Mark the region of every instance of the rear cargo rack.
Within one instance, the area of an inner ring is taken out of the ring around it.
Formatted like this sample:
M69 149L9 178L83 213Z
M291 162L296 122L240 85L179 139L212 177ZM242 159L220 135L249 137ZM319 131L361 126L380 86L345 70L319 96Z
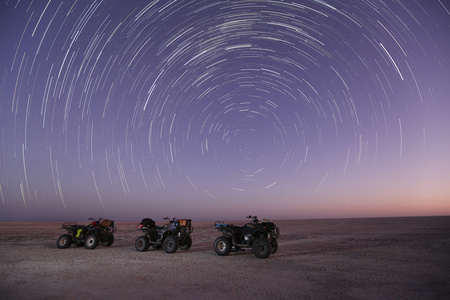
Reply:
M178 219L179 226L184 227L191 227L191 219Z
M193 231L193 227L191 225L191 219L178 219L177 222L178 222L178 226L179 226L183 228L187 228L186 229L189 234Z
M227 226L228 224L223 221L215 221L214 228L218 229L223 226Z

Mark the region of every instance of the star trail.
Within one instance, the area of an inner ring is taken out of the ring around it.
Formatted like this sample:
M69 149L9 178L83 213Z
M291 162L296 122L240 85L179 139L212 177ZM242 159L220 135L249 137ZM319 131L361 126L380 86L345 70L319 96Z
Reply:
M174 215L209 220L216 217L235 218L256 214L274 218L332 217L450 214L450 178L450 4L441 0L347 0L187 1L183 0L129 1L22 1L1 1L0 8L0 198L0 220L43 219L102 217L129 219Z

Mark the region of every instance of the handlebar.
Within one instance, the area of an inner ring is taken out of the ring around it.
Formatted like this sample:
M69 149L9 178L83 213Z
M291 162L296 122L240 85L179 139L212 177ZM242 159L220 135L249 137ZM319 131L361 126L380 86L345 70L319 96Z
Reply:
M257 216L252 216L250 215L245 218L252 219L252 222L258 223L259 221L257 218Z

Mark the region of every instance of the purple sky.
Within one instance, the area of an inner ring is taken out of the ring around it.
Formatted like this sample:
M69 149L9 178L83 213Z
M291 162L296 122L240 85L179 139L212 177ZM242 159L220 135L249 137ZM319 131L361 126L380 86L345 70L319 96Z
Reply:
M21 220L86 220L90 217L137 221L146 216L159 220L166 216L198 220L241 219L250 214L273 219L426 215L449 215L450 208L450 2L442 0L353 0L227 1L223 0L105 1L10 1L0 0L0 221Z

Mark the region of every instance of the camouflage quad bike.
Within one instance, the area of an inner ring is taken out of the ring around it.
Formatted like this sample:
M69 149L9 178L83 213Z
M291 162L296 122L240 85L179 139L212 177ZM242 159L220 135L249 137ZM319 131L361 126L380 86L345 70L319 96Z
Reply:
M112 233L118 229L114 225L114 221L100 218L97 222L93 217L88 219L93 221L88 225L79 225L75 222L64 222L61 228L67 230L68 234L64 234L59 237L57 241L57 248L62 249L69 248L73 243L77 246L85 246L86 249L95 249L100 242L104 246L108 247L112 245L114 241L114 237Z
M217 238L214 243L214 248L216 253L221 256L227 256L232 250L237 251L243 248L251 248L254 255L259 258L266 258L277 251L278 247L279 228L272 222L264 220L260 223L256 216L248 216L248 218L253 220L243 226L235 226L232 224L227 224L222 221L215 221L215 228L222 232L222 236Z
M165 220L169 220L169 223L162 226L156 226L154 221L152 219L144 218L136 228L144 233L144 235L137 238L135 242L135 247L137 251L147 251L151 245L155 249L159 249L162 247L166 253L174 253L179 248L182 250L188 250L192 244L192 240L190 236L193 230L191 223L191 219L178 219L174 218L170 221L166 216Z

